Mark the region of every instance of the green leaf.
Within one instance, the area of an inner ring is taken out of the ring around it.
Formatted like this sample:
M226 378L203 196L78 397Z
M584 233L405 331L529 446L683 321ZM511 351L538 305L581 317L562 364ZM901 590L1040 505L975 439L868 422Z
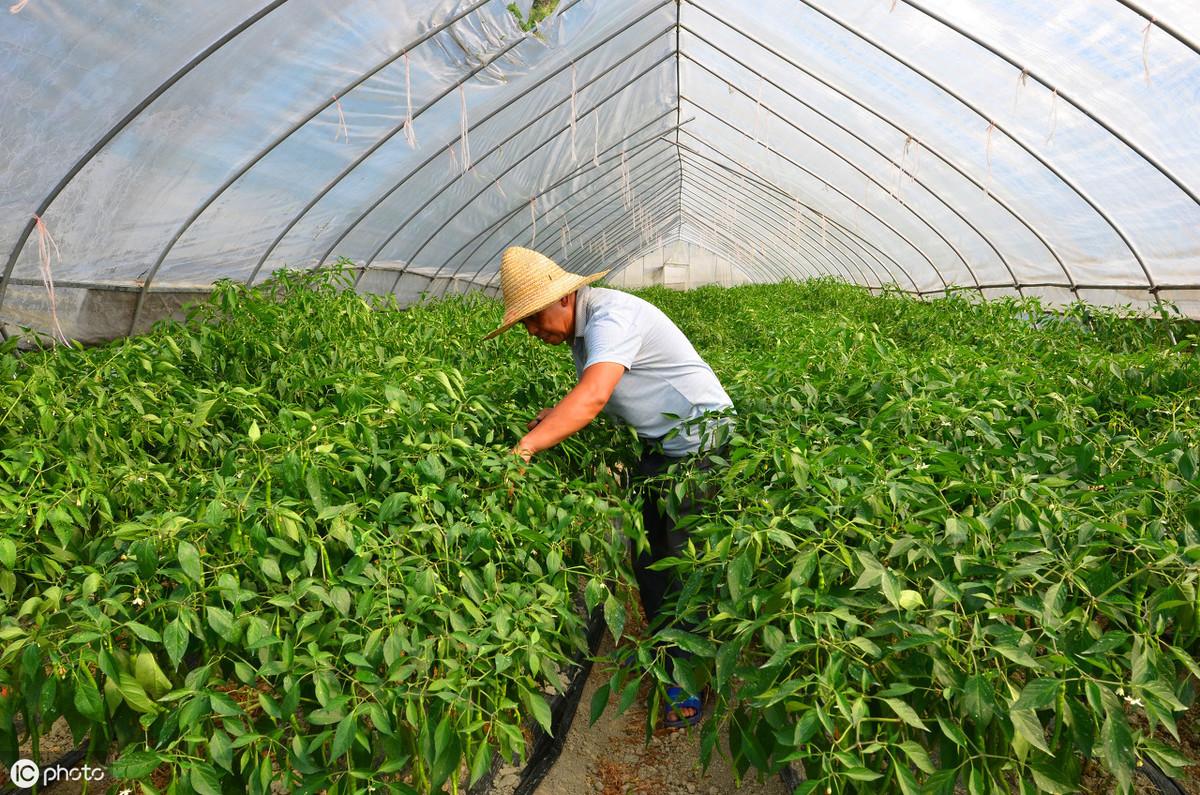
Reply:
M1032 746L1048 754L1052 755L1045 739L1043 726L1032 709L1011 709L1009 715L1016 733Z
M357 728L357 716L352 714L339 723L335 733L330 753L330 760L335 761L347 753L350 749L354 739Z
M659 631L656 636L660 641L677 646L684 651L699 657L710 658L715 656L717 652L717 647L711 640L680 629L668 628Z
M163 643L172 665L178 666L186 652L189 640L189 634L181 619L177 618L165 627L163 634Z
M1135 762L1133 738L1125 716L1117 711L1109 711L1101 728L1100 745L1098 751L1107 768L1114 776L1123 791L1128 791L1131 786Z
M600 718L609 701L611 692L611 688L609 683L604 683L596 689L591 698L590 707L590 711L589 726L594 725L596 721Z
M981 673L967 679L964 685L962 700L962 705L967 715L980 727L985 727L992 720L994 705L994 695L991 685Z
M1029 682L1023 689L1019 697L1012 705L1012 709L1028 709L1033 710L1045 708L1053 704L1057 696L1059 685L1058 679L1041 678Z
M923 723L914 709L902 700L894 698L885 698L884 700L898 716L907 724L923 731L928 731L928 727Z
M190 762L189 782L198 795L222 795L219 775L214 767L206 763Z
M222 608L210 605L205 608L206 612L207 621L210 627L221 638L232 642L233 628L233 617L228 611Z
M486 742L481 742L478 747L471 763L469 784L473 785L479 781L491 768L493 754L491 746Z
M1000 644L995 647L995 651L1016 663L1034 669L1039 669L1040 667L1036 660L1032 657L1024 650L1016 646L1005 644Z
M252 421L248 431L248 437L251 443L257 443L261 437L261 431L256 421Z
M522 689L521 694L525 703L530 710L534 718L546 733L547 735L551 735L551 711L549 705L540 693L526 689Z
M726 578L731 598L736 602L741 600L746 583L750 582L753 576L753 563L748 552L742 552L729 564Z
M233 768L233 749L229 737L222 730L218 729L213 732L208 744L209 757L217 764L231 773L235 772Z
M147 651L142 651L135 657L134 670L136 680L149 695L154 698L160 697L171 690L171 683L160 668L153 654Z
M626 618L626 612L624 606L611 592L604 602L604 615L606 623L612 635L614 642L620 639L624 629Z
M899 744L913 764L925 773L930 774L934 773L936 769L931 759L927 750L922 746L914 741L909 740Z
M968 740L966 734L956 725L939 716L937 720L945 736L961 748L968 749Z
M135 621L130 621L125 625L134 635L143 640L152 643L160 643L162 639L158 632L151 628Z
M131 747L126 749L119 758L113 761L108 767L108 773L114 778L134 780L146 778L158 768L165 760L159 754L149 751L136 749Z
M121 673L118 685L119 690L125 702L135 711L145 714L156 713L160 710L147 694L145 690L133 675Z
M75 708L80 714L96 722L103 722L106 718L104 701L95 682L85 673L83 678L77 681L73 700Z
M900 592L898 602L900 607L906 609L914 609L918 607L924 607L924 601L922 596L918 591L905 589Z
M0 564L10 570L16 569L16 557L17 551L15 543L10 538L0 538Z
M180 541L177 550L177 558L182 571L188 578L197 583L202 583L203 575L199 552L195 546L187 541Z

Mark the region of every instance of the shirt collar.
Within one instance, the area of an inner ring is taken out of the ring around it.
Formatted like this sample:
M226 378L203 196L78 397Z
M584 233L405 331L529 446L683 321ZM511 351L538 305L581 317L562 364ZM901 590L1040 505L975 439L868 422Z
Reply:
M588 300L591 288L585 285L579 288L576 293L575 306L574 337L577 339L583 339L587 321Z

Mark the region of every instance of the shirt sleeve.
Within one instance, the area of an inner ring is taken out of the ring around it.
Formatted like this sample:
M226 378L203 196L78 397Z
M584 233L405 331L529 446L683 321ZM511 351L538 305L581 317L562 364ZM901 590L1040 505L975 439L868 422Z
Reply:
M606 309L589 318L584 333L588 354L586 362L581 371L598 362L611 362L620 364L627 369L631 368L642 346L642 336L632 315L619 309Z

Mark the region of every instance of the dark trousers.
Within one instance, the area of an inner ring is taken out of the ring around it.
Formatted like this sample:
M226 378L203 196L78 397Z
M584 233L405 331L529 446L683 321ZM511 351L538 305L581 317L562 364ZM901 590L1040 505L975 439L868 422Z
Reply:
M636 547L631 548L632 567L638 583L641 602L646 616L648 633L652 634L664 626L660 618L663 605L678 595L681 585L677 572L655 570L648 568L654 563L665 558L680 556L687 545L687 530L678 528L663 504L674 485L671 478L650 480L666 472L672 464L684 461L690 457L672 457L659 452L647 452L638 463L635 473L635 480L642 492L643 502L642 509L643 523L649 549L638 553ZM676 513L681 517L691 514L697 507L691 495L687 495L681 500ZM691 655L677 647L669 646L667 650L670 659L685 659ZM693 628L693 624L676 621L671 626L689 631ZM706 457L697 463L702 469L710 465Z

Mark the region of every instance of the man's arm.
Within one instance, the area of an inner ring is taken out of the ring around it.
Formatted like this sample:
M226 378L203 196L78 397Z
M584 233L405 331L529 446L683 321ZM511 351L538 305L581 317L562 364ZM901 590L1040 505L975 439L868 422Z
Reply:
M580 430L592 421L607 403L626 368L621 364L613 362L597 362L586 369L577 385L528 433L520 441L514 451L527 460L534 454L553 446Z

